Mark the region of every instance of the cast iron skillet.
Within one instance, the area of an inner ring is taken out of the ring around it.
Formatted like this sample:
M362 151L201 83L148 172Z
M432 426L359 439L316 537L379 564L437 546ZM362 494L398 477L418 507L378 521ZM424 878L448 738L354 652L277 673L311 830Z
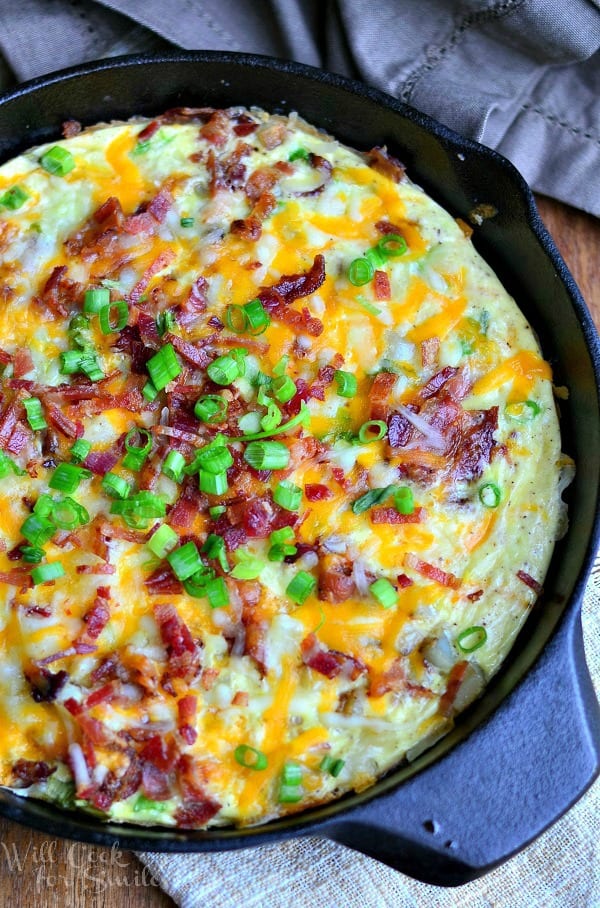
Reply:
M521 848L568 809L592 782L599 770L600 717L584 658L580 620L581 597L599 537L600 417L598 391L600 348L596 332L578 289L539 218L529 189L515 169L501 156L460 136L390 97L361 84L302 65L255 56L215 52L117 58L71 69L22 85L0 99L0 159L4 160L28 147L59 136L61 122L72 117L88 126L100 120L155 114L178 105L256 105L284 112L294 110L359 150L384 144L407 165L409 175L456 216L466 219L476 204L491 203L499 213L476 230L475 244L512 293L538 333L558 385L569 385L570 399L561 403L563 448L577 460L577 476L570 492L571 527L565 539L558 544L541 598L504 667L480 699L460 719L450 735L411 764L393 771L366 792L254 829L196 832L107 824L0 790L0 814L47 832L107 846L115 842L128 849L173 852L213 851L248 847L299 835L317 834L337 840L424 881L453 886L480 876Z

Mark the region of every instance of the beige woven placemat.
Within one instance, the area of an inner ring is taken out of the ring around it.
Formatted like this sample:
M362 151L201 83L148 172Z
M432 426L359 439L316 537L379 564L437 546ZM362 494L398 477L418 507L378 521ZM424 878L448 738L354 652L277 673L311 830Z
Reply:
M363 855L328 840L313 837L252 849L208 855L163 855L147 853L139 855L169 895L183 908L346 908L516 908L600 908L600 782L599 778L588 792L566 815L521 853L482 879L456 889L445 889L417 882ZM583 622L586 654L596 693L600 697L600 557L590 577L583 605Z

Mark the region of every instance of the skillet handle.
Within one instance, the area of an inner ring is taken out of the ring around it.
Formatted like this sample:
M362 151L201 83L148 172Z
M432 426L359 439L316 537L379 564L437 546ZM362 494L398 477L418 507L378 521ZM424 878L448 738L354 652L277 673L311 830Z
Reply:
M567 810L584 792L600 771L600 712L585 661L579 609L573 610L532 670L502 705L482 726L443 758L386 795L374 798L334 821L325 831L327 837L357 850L411 876L438 885L460 885L484 874L527 844Z

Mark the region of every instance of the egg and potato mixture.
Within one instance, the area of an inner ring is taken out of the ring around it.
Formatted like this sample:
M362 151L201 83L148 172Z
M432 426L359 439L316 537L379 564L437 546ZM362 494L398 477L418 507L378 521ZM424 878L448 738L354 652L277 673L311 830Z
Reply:
M564 515L559 491L570 462L561 453L551 374L529 325L458 223L406 177L403 167L384 147L358 154L301 121L254 110L180 109L157 118L82 129L73 120L64 125L64 139L31 150L0 167L0 783L16 791L119 821L193 828L257 824L367 787L401 760L413 758L449 730L456 714L480 694L510 648L539 592Z

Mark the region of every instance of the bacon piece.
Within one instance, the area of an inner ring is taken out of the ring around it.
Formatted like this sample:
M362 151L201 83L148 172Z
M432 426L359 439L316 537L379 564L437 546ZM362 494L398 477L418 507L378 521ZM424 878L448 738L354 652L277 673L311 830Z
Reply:
M168 333L165 340L170 342L178 353L188 362L199 369L205 369L210 362L212 358L204 348L199 343L193 344L184 340L176 335Z
M378 508L374 508L369 511L372 524L382 524L393 525L421 523L425 520L427 515L424 508L415 508L411 514L405 514L399 513L394 507L382 507Z
M179 699L178 704L178 718L179 722L178 727L179 733L187 744L190 745L194 743L197 737L197 731L194 725L196 719L197 709L197 697L192 695L188 695Z
M302 641L301 646L302 661L308 667L330 679L342 674L351 680L355 680L360 674L368 672L368 668L362 661L348 654L335 650L327 650L318 642L315 634L311 633Z
M317 501L328 500L334 497L334 494L326 485L317 483L307 483L304 488L304 492L307 500L313 502Z
M155 231L156 225L156 221L148 211L140 211L124 219L123 226L123 230L128 234L136 236L142 234L147 234L152 235Z
M446 587L457 589L461 586L461 580L456 576L422 560L412 553L406 553L403 562L404 566L411 568L424 577L434 581Z
M305 297L313 293L321 287L325 280L325 260L323 254L317 254L314 259L313 264L307 272L283 276L272 288L264 288L278 293L284 300L288 304L300 298ZM262 299L260 292L258 296Z
M227 113L223 110L214 110L208 121L200 128L200 135L208 142L218 147L222 147L227 143L231 130L231 123Z
M144 583L150 595L179 595L183 593L183 587L181 583L175 576L169 567L159 567L147 577Z
M385 372L380 372L375 377L369 393L370 409L370 419L387 421L389 408L389 400L391 392L398 378L395 373Z
M154 614L161 636L161 638L167 650L169 676L180 677L189 682L195 678L200 669L200 654L187 626L179 616L174 606L167 604L155 606Z
M147 761L160 770L164 772L174 769L176 757L176 746L172 737L164 738L158 735L154 734L147 739L140 751L140 756L142 760Z
M405 172L404 165L397 159L388 153L386 146L375 146L366 155L367 164L374 169L394 182L398 183L404 178Z
M238 136L243 137L249 135L257 129L259 124L246 114L240 114L237 118L237 122L233 129L234 133Z
M6 445L6 450L10 453L17 455L23 450L32 437L32 432L23 422L18 421Z
M56 771L56 767L50 767L45 761L32 761L24 759L19 759L13 764L12 771L16 778L25 783L24 787L29 787L30 785L44 781Z
M128 299L131 304L138 304L142 296L145 292L150 282L155 275L166 268L175 259L175 254L174 250L169 248L162 251L144 272L141 278L134 286L130 292Z
M53 702L68 679L68 673L64 670L53 673L46 669L41 667L36 666L26 672L25 676L31 688L31 693L32 699L36 702Z
M332 474L335 480L346 493L350 496L354 496L365 491L367 486L368 471L362 467L356 467L346 476L342 468L336 467L332 467Z
M69 119L62 123L61 130L62 136L65 138L71 138L81 133L82 129L81 123L73 119Z
M368 692L369 697L378 698L391 691L399 691L405 689L407 684L405 671L403 663L401 659L396 659L388 670L379 674L373 676L370 681Z
M30 574L28 569L24 568L16 568L7 572L0 572L0 583L4 583L10 585L19 587L23 589L28 589L33 585L32 583Z
M374 273L373 283L375 298L382 301L391 300L391 287L389 278L386 272L377 269Z
M90 709L103 702L106 702L114 699L116 695L115 689L112 683L108 683L94 691L87 696L85 700L85 709Z
M293 440L289 446L290 458L288 464L288 470L293 470L302 464L305 464L326 452L326 446L313 436L307 436Z
M204 277L199 276L192 285L186 301L179 305L176 312L176 317L179 324L184 328L188 328L196 322L199 315L205 312L208 304L205 292L208 288L208 284Z
M123 222L124 216L120 201L117 197L111 196L96 210L93 216L95 221L105 227L120 227Z
M493 407L487 410L479 411L469 411L468 416L470 424L462 434L459 448L452 471L453 478L457 480L465 480L469 481L480 477L484 469L490 462L492 453L495 443L493 435L498 426L498 407Z
M256 241L262 236L262 227L260 221L257 217L251 215L243 219L235 219L231 224L231 232L246 241Z
M282 144L287 134L287 128L285 122L281 120L272 120L258 130L257 137L263 147L269 151Z
M173 204L173 199L170 193L166 188L162 188L153 199L149 202L146 211L159 223L163 223L168 212L171 208Z
M179 759L177 764L179 785L181 789L184 806L178 809L176 816L177 823L184 828L190 828L203 825L209 821L221 808L220 803L206 793L205 787L205 777L200 763L190 754L183 754Z
M83 616L83 620L86 624L85 635L93 640L96 640L107 624L110 618L110 609L103 597L97 597L94 601L92 608Z
M12 362L12 356L6 351L0 348L0 366L6 366Z
M54 404L48 404L46 407L46 413L51 424L68 438L73 439L81 438L84 433L84 425L80 422L74 422L68 417Z
M440 700L439 709L440 713L445 716L449 716L453 710L453 705L459 690L462 684L469 666L469 662L465 660L457 663L451 669L447 679L446 689Z
M435 396L448 381L457 374L458 370L456 367L446 366L429 379L419 391L419 396L423 401Z
M484 593L484 589L479 589L467 595L466 597L469 601L476 602L482 597Z
M91 451L87 456L83 464L84 467L97 475L104 475L114 467L118 461L120 455L110 451L98 452Z
M209 796L205 796L203 801L198 800L191 803L186 802L184 806L178 808L175 813L175 818L177 826L184 829L194 829L204 827L218 812L221 808L221 804Z
M67 273L67 266L63 265L54 267L42 290L41 296L41 300L54 314L64 317L68 316L68 311L60 298L60 285Z
M17 348L13 358L13 375L15 379L20 379L34 368L34 364L29 349L25 348Z
M137 142L147 141L153 137L156 133L160 127L160 122L157 120L153 120L146 125L137 135Z
M531 589L539 596L543 591L542 585L529 574L523 570L519 570L516 574L519 580L520 580Z
M283 304L277 304L273 305L271 295L265 296L264 291L260 291L259 297L272 318L279 320L293 328L297 333L305 333L317 337L321 335L324 329L323 324L320 319L311 316L309 311L306 307L300 312Z
M383 235L394 234L402 236L402 228L388 221L384 220L379 220L381 221L376 222L375 227L376 230Z
M423 368L435 368L438 362L440 345L440 341L438 337L430 337L421 342L421 356Z
M9 402L0 416L0 448L6 449L23 409L22 404L19 400L15 399Z
M247 707L249 702L249 697L248 692L244 691L237 691L234 695L231 702L233 706Z
M349 560L333 555L326 555L319 563L319 598L335 603L345 601L355 593L355 585L352 575L352 565Z
M257 169L253 172L247 181L245 187L245 192L249 200L256 202L263 193L272 189L281 177L281 172L272 167L265 166Z
M405 574L402 573L397 576L397 583L400 588L406 588L412 586L415 582Z
M152 764L144 761L142 770L141 789L145 796L154 801L160 801L169 799L172 795L170 782L168 774Z
M414 431L413 424L402 414L398 413L394 413L389 417L388 424L388 442L391 448L405 447L408 443ZM418 412L418 408L414 405L409 404L407 408L413 412Z

